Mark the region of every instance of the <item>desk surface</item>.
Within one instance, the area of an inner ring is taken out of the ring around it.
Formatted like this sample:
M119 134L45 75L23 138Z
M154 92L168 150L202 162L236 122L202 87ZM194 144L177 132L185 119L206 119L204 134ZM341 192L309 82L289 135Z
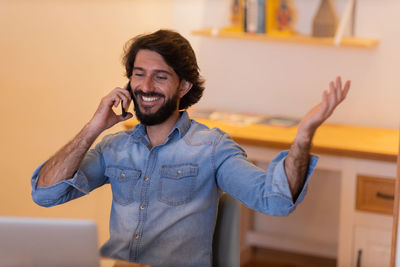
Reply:
M328 154L338 156L344 156L356 158L396 162L399 144L399 130L393 129L379 128L358 126L334 124L323 124L317 131L314 138L312 152L322 154ZM297 127L283 127L254 124L245 126L238 126L218 121L203 119L194 119L197 121L206 125L211 128L216 127L230 134L235 141L242 145L251 145L281 149L288 149L293 141L297 131ZM132 119L124 123L126 128L130 128L137 124L136 120Z
M149 265L145 265L137 263L122 261L109 258L106 258L102 257L100 261L100 267L150 267Z

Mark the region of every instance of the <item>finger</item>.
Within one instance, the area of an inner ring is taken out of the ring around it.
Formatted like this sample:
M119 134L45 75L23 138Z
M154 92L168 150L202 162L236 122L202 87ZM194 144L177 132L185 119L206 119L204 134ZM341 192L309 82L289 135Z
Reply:
M116 94L112 96L112 102L114 107L118 107L118 106L122 100L120 96L117 94Z
M133 114L131 113L126 113L126 116L125 117L121 115L117 115L116 117L117 117L118 122L121 122L129 119L133 117Z
M122 103L122 105L125 109L126 108L129 106L130 98L128 97L124 94L120 92L117 92L117 96L121 99Z
M344 88L342 93L342 97L341 101L343 101L346 97L350 89L351 83L351 81L349 80L345 82Z
M324 114L325 113L328 107L329 98L328 93L328 91L326 90L324 90L322 95L321 110Z
M335 82L330 82L329 101L328 112L331 112L334 108L336 104L336 98L337 100L336 93L336 89L334 83Z
M342 84L341 77L339 76L337 76L336 81L336 87L339 87L341 89L342 88Z
M339 103L342 99L342 81L340 76L337 76L336 79L336 102Z
M111 106L116 104L116 102L120 101L120 100L117 93L117 88L115 88L115 89L111 91L108 95L107 95L102 99L106 102L109 102Z
M123 88L117 87L112 91L115 93L119 94L123 94L126 98L130 99L131 97L129 91L125 88L127 87Z
M131 99L131 94L130 93L126 88L126 87L120 91L129 99Z
M102 99L101 104L101 105L105 107L109 107L109 108L113 106L117 107L120 101L119 97L116 95L108 95Z
M114 98L113 105L115 108L118 107L119 103L120 103L121 99L117 98Z

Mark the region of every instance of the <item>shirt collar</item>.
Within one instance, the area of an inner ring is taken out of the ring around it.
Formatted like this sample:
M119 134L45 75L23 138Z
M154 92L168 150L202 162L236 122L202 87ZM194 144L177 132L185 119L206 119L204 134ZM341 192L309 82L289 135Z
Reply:
M191 120L188 115L187 111L182 111L179 119L173 128L168 136L168 138L172 138L174 136L175 132L178 132L180 138L181 138L186 134L189 129L191 124ZM141 124L142 123L136 125L133 129L128 131L129 132L127 133L133 137L133 141L136 142L147 136L145 125Z
M170 136L172 135L175 130L176 128L181 138L186 134L190 127L191 123L191 119L190 119L188 114L187 111L183 111L181 112L181 116L180 118L174 127L169 135Z

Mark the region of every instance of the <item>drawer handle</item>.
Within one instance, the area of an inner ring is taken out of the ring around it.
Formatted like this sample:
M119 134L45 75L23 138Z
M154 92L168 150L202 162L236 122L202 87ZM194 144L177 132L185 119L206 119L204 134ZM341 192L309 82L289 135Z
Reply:
M390 200L394 200L394 195L389 195L379 192L377 192L376 195L376 197L385 199Z

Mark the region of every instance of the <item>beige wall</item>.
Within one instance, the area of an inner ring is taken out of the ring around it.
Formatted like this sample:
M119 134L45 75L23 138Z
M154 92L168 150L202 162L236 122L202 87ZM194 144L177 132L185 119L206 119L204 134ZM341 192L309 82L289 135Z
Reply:
M362 0L357 3L356 28L356 35L362 37L370 37L380 39L380 45L376 49L342 48L273 42L261 42L245 40L206 38L195 38L199 61L207 83L207 89L200 105L205 108L213 108L269 114L273 114L300 117L321 99L322 91L328 88L328 82L340 74L343 78L352 80L352 88L347 99L329 120L331 122L397 128L400 122L400 93L398 80L400 56L400 27L398 27L398 12L400 8L400 1L396 0L377 1L373 0ZM200 25L212 27L220 27L230 23L226 11L229 7L229 0L191 0L191 2L204 2L202 22L194 21L194 25ZM311 32L312 20L320 0L301 0L294 1L298 12L296 30L306 34ZM347 0L335 0L339 14L343 13ZM175 25L180 25L179 20L175 18ZM174 0L179 3L185 0ZM185 16L181 16L183 22Z
M123 76L123 69L120 62L123 44L131 37L139 33L152 31L161 27L170 28L172 23L170 1L160 0L145 1L135 0L89 1L64 1L26 0L0 1L0 98L3 102L0 106L1 130L0 134L1 146L0 162L1 166L0 215L92 218L98 222L100 233L100 242L104 242L108 235L108 219L111 201L111 196L107 185L87 197L56 207L48 209L37 206L31 200L29 179L34 169L76 134L92 115L101 97L116 86L123 86L126 80ZM118 127L110 131L117 131Z

